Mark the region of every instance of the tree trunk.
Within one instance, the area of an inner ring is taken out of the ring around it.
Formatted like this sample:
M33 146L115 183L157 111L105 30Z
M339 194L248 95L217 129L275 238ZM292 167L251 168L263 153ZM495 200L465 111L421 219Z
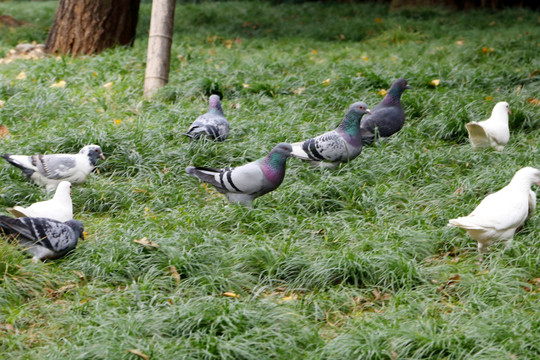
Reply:
M132 45L135 37L140 0L60 0L54 22L51 28L45 45L48 52L74 55L85 54L94 54L116 45Z
M158 89L166 85L168 82L170 67L170 58L173 32L174 20L175 0L153 0L149 38L148 45L146 70L144 86L144 95L148 97L152 96Z

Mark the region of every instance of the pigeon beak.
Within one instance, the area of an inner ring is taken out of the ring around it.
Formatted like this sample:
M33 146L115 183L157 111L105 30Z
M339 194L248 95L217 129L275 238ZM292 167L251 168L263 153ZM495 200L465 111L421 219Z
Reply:
M366 113L369 114L371 114L371 110L370 109L366 109Z
M101 153L100 156L101 159L105 160L106 159L104 155Z
M412 89L412 88L410 85L406 85L405 88L408 89Z

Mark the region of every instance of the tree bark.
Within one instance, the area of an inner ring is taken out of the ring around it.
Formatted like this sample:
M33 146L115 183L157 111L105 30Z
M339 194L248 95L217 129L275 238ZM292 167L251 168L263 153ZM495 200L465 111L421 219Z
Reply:
M144 95L148 97L152 95L160 88L166 85L168 82L170 67L170 59L174 21L175 0L153 0L149 38L148 45L146 70L144 86Z
M140 0L60 0L54 22L51 28L45 45L48 52L74 55L87 54L94 54L116 45L132 45L135 37Z

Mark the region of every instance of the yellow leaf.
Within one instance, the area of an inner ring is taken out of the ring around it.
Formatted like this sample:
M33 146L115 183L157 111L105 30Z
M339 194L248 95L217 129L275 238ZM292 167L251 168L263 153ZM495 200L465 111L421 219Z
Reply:
M485 54L489 53L494 51L494 48L489 48L485 46L482 48L482 52Z
M120 119L113 119L113 122L117 125L121 124L122 122L122 120Z
M387 93L388 92L384 89L381 89L377 94L381 96L385 96Z
M382 23L383 20L380 18L375 18L375 22L378 23Z
M491 96L486 96L485 99L487 101L493 101L493 97Z
M83 237L86 238L88 234L88 232L84 231L83 232Z
M299 88L298 88L294 90L293 89L293 93L297 95L301 95L304 91L305 93L306 88L305 87L301 87Z
M457 42L456 40L456 45L461 45L459 46L464 45L464 41L462 40L458 40Z
M114 84L113 82L109 82L105 84L102 86L108 90L110 90Z
M22 80L27 78L27 76L25 72L22 72L20 73L16 76L17 81L18 80Z
M177 284L179 284L181 280L181 277L177 270L177 269L174 265L170 265L172 266L169 266L168 272L175 280Z
M440 84L440 80L439 79L435 79L431 81L430 82L429 84L436 87L437 86Z
M251 88L251 85L246 83L243 83L243 88Z
M328 79L326 79L321 83L325 86L329 86L331 81L329 77Z
M365 61L368 61L369 59L367 56L363 55L362 57L361 55L361 59Z
M527 101L528 102L533 105L537 105L536 106L540 105L540 100L536 98L528 98Z
M233 292L226 292L222 293L223 296L236 298L240 298L240 295L237 294Z
M130 350L126 350L126 352L129 352L145 360L149 360L150 358L151 357L147 355L140 351L141 350L135 349L128 349Z
M226 40L225 43L226 48L229 49L232 47L233 41L231 40Z
M5 104L5 101L4 100L0 100L0 108L4 108Z
M315 55L316 54L318 53L318 50L314 49L310 52Z
M50 88L64 88L66 86L66 82L63 80L61 80L57 82L50 85Z

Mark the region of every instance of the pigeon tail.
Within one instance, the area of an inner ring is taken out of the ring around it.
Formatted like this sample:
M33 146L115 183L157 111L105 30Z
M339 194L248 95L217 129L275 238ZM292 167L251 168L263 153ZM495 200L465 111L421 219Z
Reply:
M490 147L490 143L489 138L483 127L476 122L470 122L465 125L469 134L470 141L473 148Z
M30 178L35 171L26 167L13 158L11 154L5 154L1 156L11 164L20 169L27 178Z
M24 208L19 206L16 206L12 208L7 208L6 210L11 213L11 214L17 218L23 217L27 217L27 216L24 212L25 209Z

